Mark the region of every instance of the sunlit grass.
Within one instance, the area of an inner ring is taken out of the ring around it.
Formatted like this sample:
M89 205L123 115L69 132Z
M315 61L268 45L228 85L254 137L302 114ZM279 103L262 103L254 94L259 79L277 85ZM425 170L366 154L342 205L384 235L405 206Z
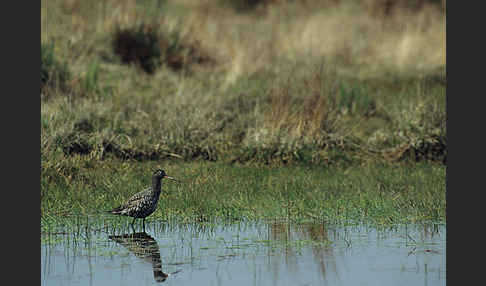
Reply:
M233 166L216 163L182 163L164 165L168 174L179 179L181 183L165 182L157 210L148 218L155 220L191 222L198 221L204 222L218 219L231 221L269 219L285 219L291 221L324 221L328 222L369 221L378 224L388 224L427 221L445 221L445 167L439 165L421 164L414 166L398 166L372 165L364 167L331 168L298 166L277 168ZM130 218L108 216L102 212L120 204L132 194L149 185L151 171L156 167L156 163L146 163L121 166L106 164L107 168L89 169L80 169L77 177L68 184L43 181L41 187L44 194L41 203L42 223L75 215L91 215L121 222L131 222Z

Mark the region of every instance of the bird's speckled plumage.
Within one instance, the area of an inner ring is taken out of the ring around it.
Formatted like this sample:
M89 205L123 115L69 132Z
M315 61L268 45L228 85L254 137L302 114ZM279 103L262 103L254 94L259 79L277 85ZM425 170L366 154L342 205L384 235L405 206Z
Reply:
M116 214L124 215L136 218L144 218L148 216L154 212L157 206L158 201L160 193L160 191L158 192L154 191L152 187L150 187L134 195L127 200L124 204L117 208L116 208L110 212Z
M175 179L166 175L165 171L158 169L153 173L152 180L152 186L147 188L140 192L135 194L128 199L125 203L118 207L107 212L114 214L130 216L134 218L132 225L136 218L142 218L144 223L146 217L150 215L156 210L159 198L161 191L161 180L164 178L175 180Z

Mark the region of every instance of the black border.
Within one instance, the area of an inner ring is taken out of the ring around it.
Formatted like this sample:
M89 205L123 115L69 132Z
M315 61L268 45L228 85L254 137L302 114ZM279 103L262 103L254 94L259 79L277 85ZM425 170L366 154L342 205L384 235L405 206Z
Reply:
M40 67L39 63L40 47L39 39L40 21L40 2L12 2L5 2L2 8L2 81L2 141L3 170L1 191L2 221L1 231L2 247L6 253L2 279L7 285L11 280L21 284L36 285L40 277L40 189L39 185L40 171L40 110L39 79Z

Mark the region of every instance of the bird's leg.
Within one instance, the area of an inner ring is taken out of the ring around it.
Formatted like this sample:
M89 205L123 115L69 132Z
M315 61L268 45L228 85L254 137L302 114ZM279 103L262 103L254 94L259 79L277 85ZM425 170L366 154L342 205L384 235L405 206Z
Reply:
M145 233L145 218L143 218L143 230Z
M134 218L131 224L132 230L134 227L135 219L137 218Z

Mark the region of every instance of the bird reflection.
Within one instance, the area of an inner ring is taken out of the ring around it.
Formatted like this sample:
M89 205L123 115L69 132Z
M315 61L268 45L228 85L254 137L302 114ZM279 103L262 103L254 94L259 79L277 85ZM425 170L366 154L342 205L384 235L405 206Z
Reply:
M140 232L136 233L120 235L110 235L108 238L122 245L128 249L137 257L152 264L153 270L154 278L156 282L164 282L170 274L174 274L180 271L167 274L162 271L162 266L160 254L159 247L157 243L153 237L144 232Z

